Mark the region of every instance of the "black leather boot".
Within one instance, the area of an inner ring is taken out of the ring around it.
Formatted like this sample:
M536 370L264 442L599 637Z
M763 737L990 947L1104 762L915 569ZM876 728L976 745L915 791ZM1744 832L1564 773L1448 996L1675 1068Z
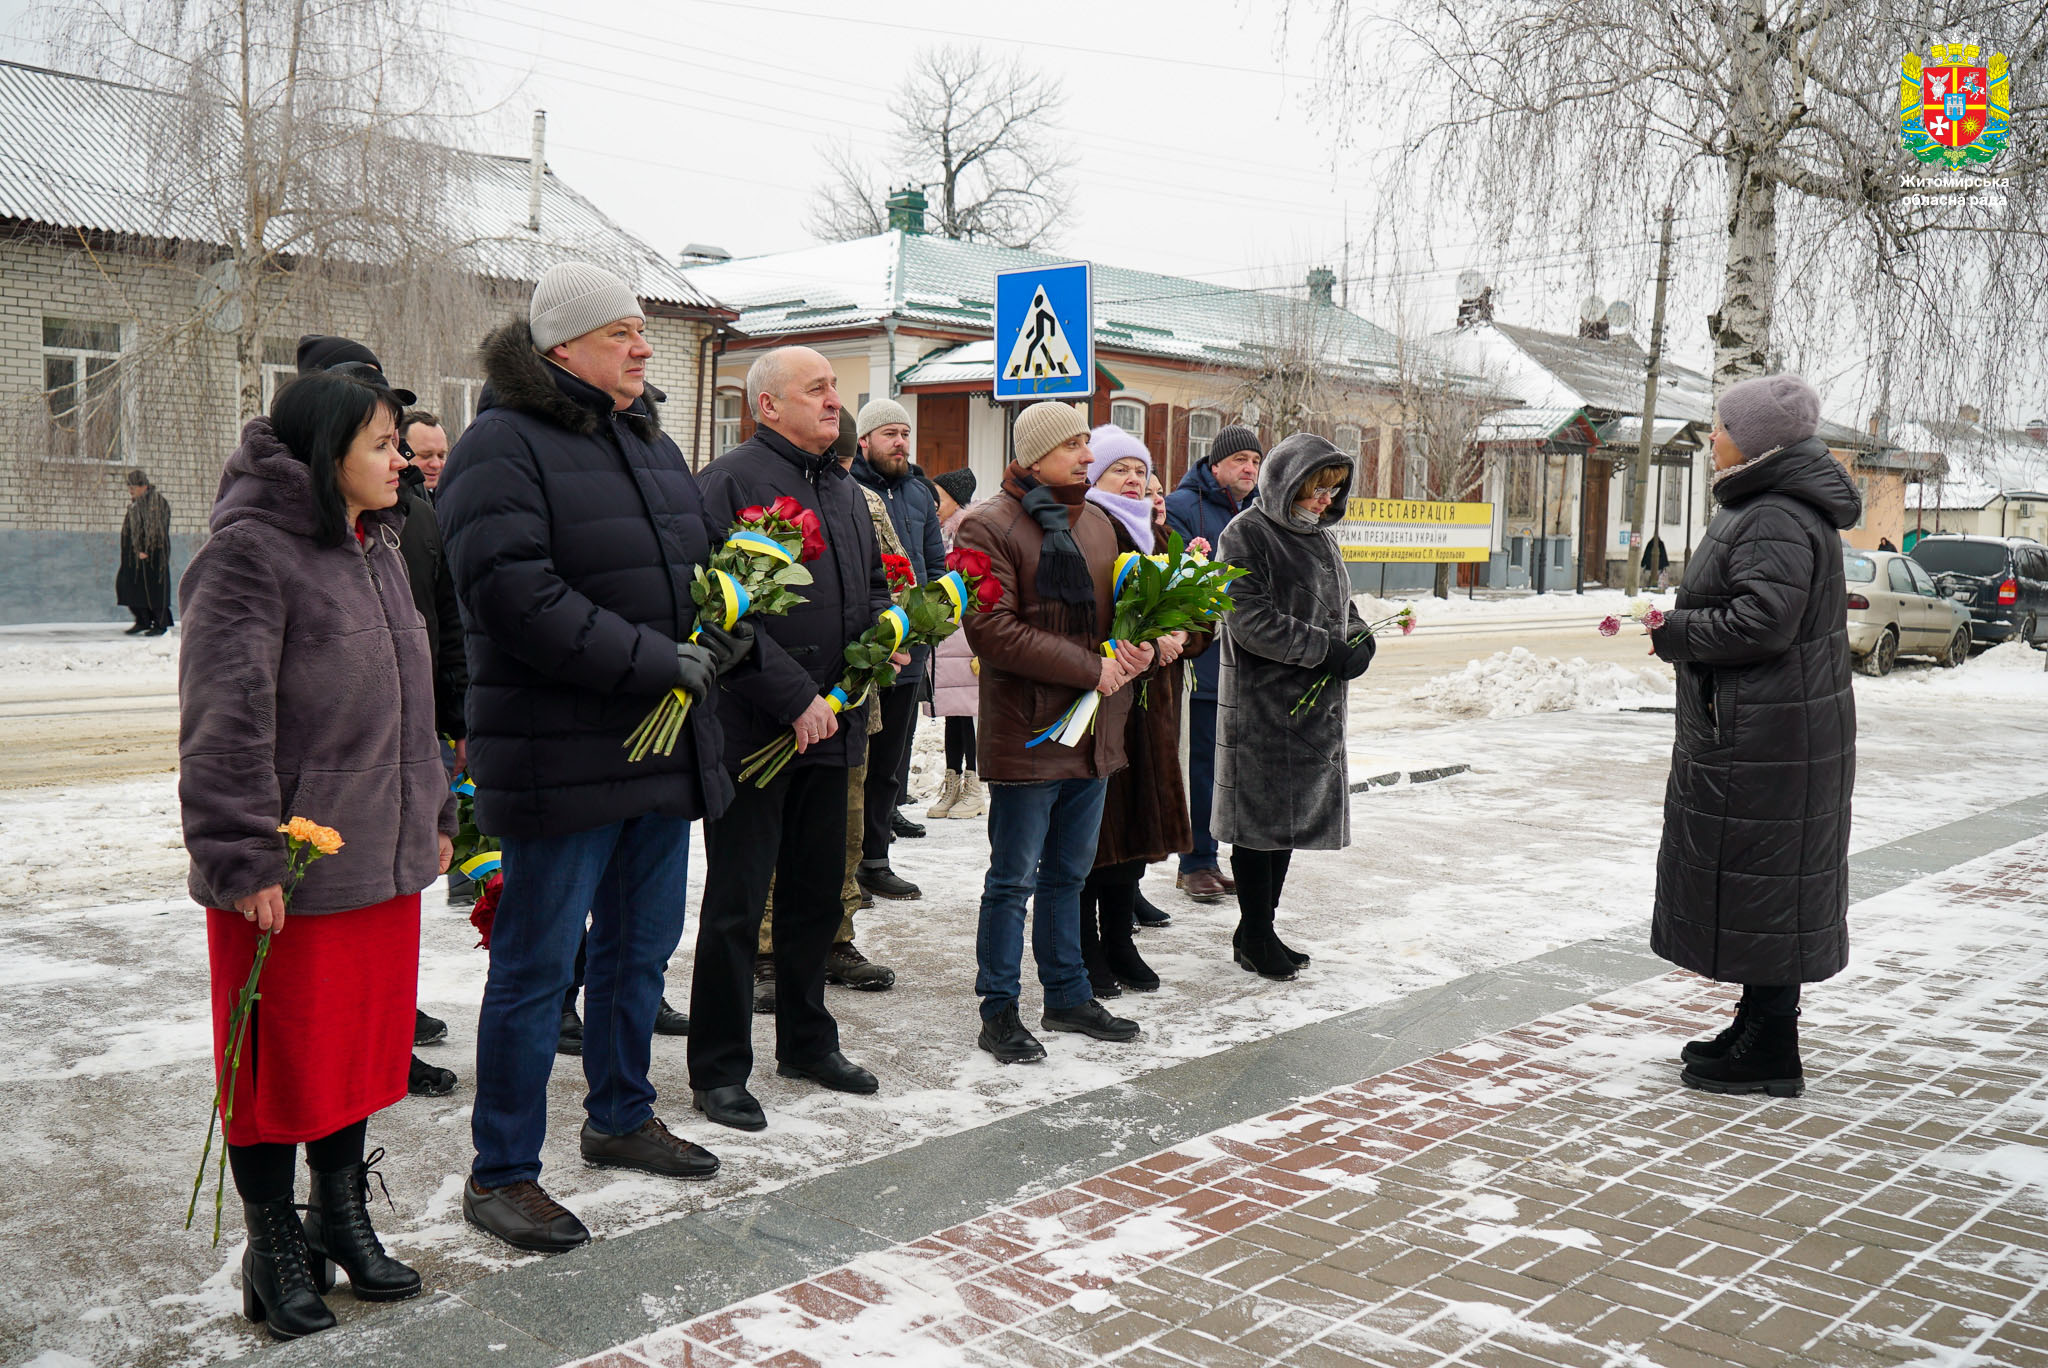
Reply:
M1093 996L1099 1000L1120 997L1123 991L1105 957L1099 926L1098 904L1084 893L1079 907L1079 940L1084 966L1089 978Z
M1763 1093L1776 1097L1797 1097L1803 1093L1803 1071L1798 1042L1798 1015L1768 1016L1752 1012L1722 1059L1702 1059L1684 1067L1680 1080L1688 1087L1716 1093L1740 1095Z
M370 1222L367 1207L368 1180L385 1152L379 1147L362 1162L331 1173L314 1170L303 1229L315 1284L322 1293L332 1289L336 1263L347 1273L351 1291L358 1300L374 1302L394 1301L411 1297L423 1290L419 1273L386 1254Z
M288 1196L275 1201L243 1204L248 1240L242 1262L244 1316L254 1323L263 1323L273 1338L287 1341L334 1327L336 1320L315 1289L301 1222Z
M1145 962L1134 943L1135 905L1131 899L1104 898L1099 904L1101 956L1114 980L1123 987L1139 992L1154 992L1160 987L1160 978Z
M1271 921L1242 920L1233 941L1235 962L1244 969L1274 981L1289 981L1298 978L1298 969L1275 935Z

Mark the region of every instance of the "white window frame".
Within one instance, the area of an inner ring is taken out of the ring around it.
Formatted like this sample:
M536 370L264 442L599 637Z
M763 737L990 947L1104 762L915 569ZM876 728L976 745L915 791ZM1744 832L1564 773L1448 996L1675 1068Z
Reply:
M40 319L46 340L50 323L85 328L111 328L115 337L115 350L94 346L69 346L44 340L40 348L41 371L39 379L43 389L46 448L54 427L63 427L73 435L75 450L68 454L51 453L51 459L72 464L103 465L125 465L125 438L129 423L129 388L122 362L128 335L121 324L99 322L60 315L45 315ZM79 417L93 396L79 397L92 379L112 370L114 393L111 403L113 415L112 441L106 454L94 455L84 449L83 435L79 431ZM64 387L73 390L73 405L60 411L51 406L58 388L49 385L49 363L53 360L67 361L73 368L72 378ZM94 361L102 363L98 369L88 369Z
M1142 441L1145 437L1147 406L1144 400L1135 397L1126 396L1113 398L1110 405L1110 422ZM1135 424L1127 419L1134 416Z
M1207 460L1215 439L1224 424L1220 413L1213 410L1193 410L1188 415L1188 464L1190 468ZM1206 422L1212 429L1204 434L1197 431L1197 422Z
M740 444L746 405L744 393L738 389L719 389L714 396L714 456L722 455ZM733 407L729 417L724 408L729 402Z
M1333 444L1356 460L1362 455L1363 431L1359 425L1347 423L1335 425L1332 436Z

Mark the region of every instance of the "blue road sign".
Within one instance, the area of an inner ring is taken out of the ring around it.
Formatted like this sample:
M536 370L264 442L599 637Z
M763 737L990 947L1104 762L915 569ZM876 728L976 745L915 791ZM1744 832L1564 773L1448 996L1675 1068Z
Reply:
M1029 401L1053 398L1082 398L1093 394L1095 367L1092 327L1092 269L1086 261L1000 272L996 274L994 338L996 367L993 393L996 400Z

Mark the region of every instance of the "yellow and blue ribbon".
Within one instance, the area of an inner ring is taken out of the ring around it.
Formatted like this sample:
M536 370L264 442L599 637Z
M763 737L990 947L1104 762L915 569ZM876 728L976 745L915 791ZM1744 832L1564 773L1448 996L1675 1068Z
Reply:
M481 853L462 862L459 867L463 874L473 880L480 883L487 879L490 875L499 871L502 863L502 852L490 851Z
M843 712L854 705L857 701L849 698L842 686L835 685L826 696L827 704L835 714Z
M451 785L451 792L461 796L474 797L476 790L473 780L465 775Z
M750 553L765 555L784 564L794 563L794 557L784 545L774 538L759 532L744 530L730 534L726 540L728 546L737 545Z
M956 623L961 620L966 611L968 592L964 577L957 571L952 571L935 579L932 584L943 592L951 605L953 619Z
M1129 576L1144 557L1135 552L1127 552L1120 555L1114 564L1114 575L1112 595L1113 600L1120 597Z
M1084 691L1054 722L1025 744L1027 749L1034 748L1057 735L1072 719L1075 713L1084 703L1092 691ZM1106 658L1115 658L1115 642L1103 642L1097 650Z
M888 630L890 637L889 645L892 652L903 643L910 630L910 620L907 612L899 606L893 606L884 610L878 618L877 625L884 627Z
M720 588L723 602L722 627L729 632L741 617L745 616L751 609L751 599L742 583L725 571L714 568L709 572ZM701 628L692 631L690 639L696 641L701 633ZM736 537L749 534L735 534Z

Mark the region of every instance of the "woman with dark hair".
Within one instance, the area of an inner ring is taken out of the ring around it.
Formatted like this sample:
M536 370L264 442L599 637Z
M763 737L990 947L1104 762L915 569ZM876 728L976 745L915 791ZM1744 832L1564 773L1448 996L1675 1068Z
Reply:
M397 402L389 390L363 377L325 373L298 377L279 393L269 417L251 419L225 469L207 540L180 584L181 805L192 898L206 909L217 1078L226 1087L227 1020L263 933L274 931L237 1076L227 1150L250 1238L242 1262L245 1314L283 1340L332 1327L335 1319L321 1299L338 1263L358 1300L397 1300L421 1291L419 1274L386 1254L368 1220L367 1187L381 1149L365 1158L367 1117L405 1096L413 1036L419 937L419 892L448 867L456 809L439 760L429 648L399 554ZM344 848L310 866L286 910L283 823L298 816L339 831ZM303 1225L293 1209L296 1147L305 1144L311 1192Z

